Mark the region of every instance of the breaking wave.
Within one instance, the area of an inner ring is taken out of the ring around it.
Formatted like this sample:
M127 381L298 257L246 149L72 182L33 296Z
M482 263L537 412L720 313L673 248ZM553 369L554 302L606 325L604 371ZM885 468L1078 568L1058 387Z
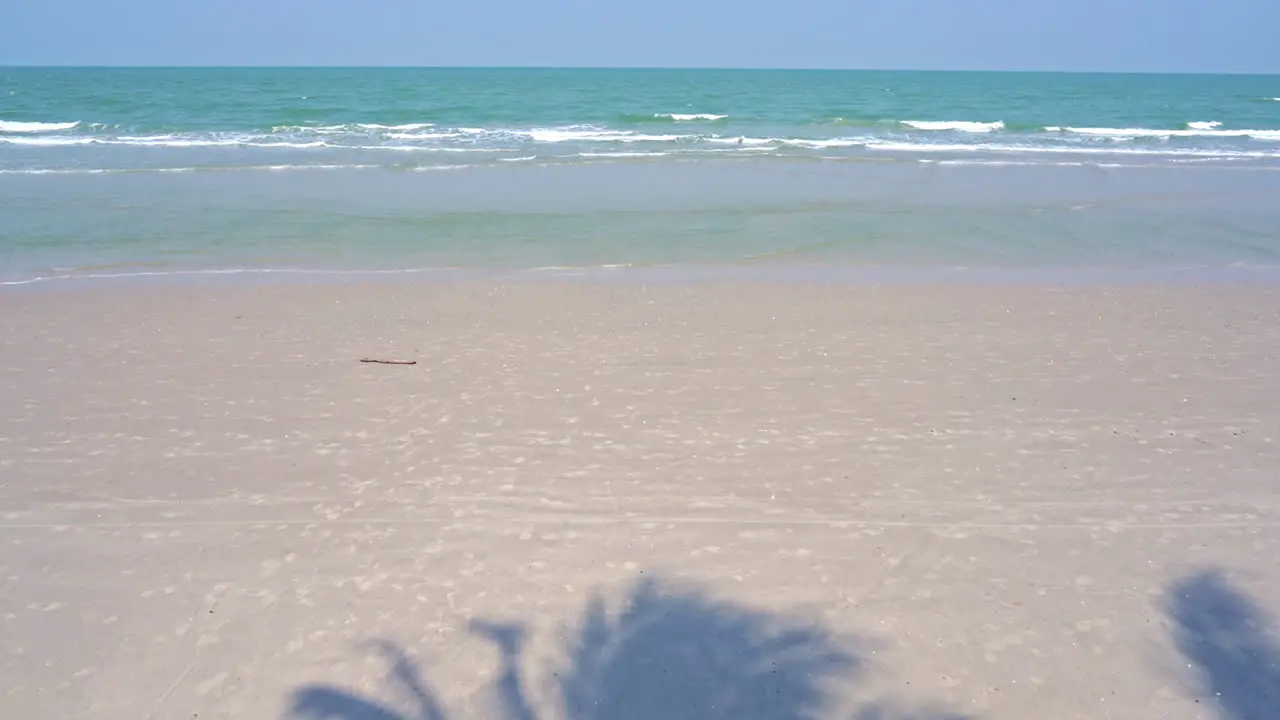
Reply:
M653 115L656 118L665 118L676 121L715 121L727 119L729 116L725 114L698 113L692 114L668 113L658 113Z
M1124 139L1145 138L1197 137L1214 138L1246 138L1269 141L1280 141L1280 130L1256 129L1221 129L1221 122L1188 122L1185 129L1121 128L1091 127L1070 127L1048 126L1043 129L1051 133L1063 133L1087 136Z
M901 124L918 130L935 131L955 131L973 133L987 133L1004 129L1005 125L1003 121L987 122L953 121L901 121Z
M0 120L0 133L34 133L57 132L73 129L80 125L79 121L65 122L29 122Z
M1171 158L1280 159L1280 129L1231 127L1227 120L1193 119L1172 127L1043 126L1021 122L954 120L844 120L825 115L826 120L790 125L709 113L658 113L632 116L622 123L587 123L540 126L473 127L423 122L283 124L260 130L148 130L85 121L63 122L0 120L0 169L7 174L36 167L52 170L223 165L230 166L344 166L364 164L399 167L413 164L412 155L460 154L510 163L514 157L563 162L575 158L654 158L669 155L810 157L816 159L853 158L877 153L1026 154L1029 158L1050 154L1167 156ZM93 146L92 156L77 148Z

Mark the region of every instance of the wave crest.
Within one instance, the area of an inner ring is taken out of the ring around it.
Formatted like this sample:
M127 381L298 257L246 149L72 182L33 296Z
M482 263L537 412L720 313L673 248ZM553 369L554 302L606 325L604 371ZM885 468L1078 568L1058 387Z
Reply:
M974 133L986 133L1004 129L1006 124L1002 121L988 122L956 121L901 121L901 124L918 130L933 131L954 131Z
M1186 137L1247 138L1271 141L1280 141L1280 130L1256 129L1219 129L1222 123L1187 123L1187 129L1181 130L1142 128L1063 127L1052 126L1044 128L1046 131L1080 135L1118 139Z
M521 132L516 134L538 142L556 143L570 141L625 142L670 142L683 139L689 136L667 134L656 135L604 129L593 126L572 126L564 128L538 128Z
M676 121L716 121L726 119L730 116L726 114L696 113L692 114L668 113L655 113L653 117L670 119Z
M73 129L79 125L80 121L50 123L40 122L6 121L0 119L0 133L33 133L56 132Z

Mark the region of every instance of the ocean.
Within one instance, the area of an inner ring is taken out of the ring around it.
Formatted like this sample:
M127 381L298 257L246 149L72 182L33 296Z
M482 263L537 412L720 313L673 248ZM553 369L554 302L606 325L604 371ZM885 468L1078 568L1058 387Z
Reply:
M79 278L257 274L473 271L576 273L645 268L892 272L906 270L1271 270L1280 262L1280 76L720 70L388 69L118 69L0 68L0 282L15 285Z

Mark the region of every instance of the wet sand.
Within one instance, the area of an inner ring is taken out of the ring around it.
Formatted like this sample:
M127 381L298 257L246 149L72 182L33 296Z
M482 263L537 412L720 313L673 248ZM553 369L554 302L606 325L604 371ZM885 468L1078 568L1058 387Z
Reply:
M988 287L701 284L666 287L451 284L121 288L0 294L0 716L16 718L320 718L831 719L1260 718L1280 706L1280 660L1273 614L1280 606L1280 289L1266 286ZM416 360L413 366L367 364L361 358Z

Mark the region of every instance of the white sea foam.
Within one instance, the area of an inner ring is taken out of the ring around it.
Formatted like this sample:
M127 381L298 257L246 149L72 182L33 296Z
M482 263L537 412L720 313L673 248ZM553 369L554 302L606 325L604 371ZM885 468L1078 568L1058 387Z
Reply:
M328 143L319 140L300 142L279 139L279 136L258 134L230 135L161 134L133 136L127 135L112 137L108 136L56 135L0 136L0 143L41 147L88 145L104 145L179 148L228 147L242 146L246 147L303 149L331 147Z
M777 144L782 141L772 138L736 137L711 137L704 139L708 142L718 144L736 145L745 146L760 146Z
M1005 125L1002 121L988 122L954 121L902 121L901 124L918 130L935 131L956 131L974 133L986 133L1004 129Z
M713 154L728 155L770 153L776 149L776 145L765 145L761 146L752 146L712 148L699 147L697 148L691 147L683 148L678 152L682 155Z
M1280 141L1280 130L1252 129L1232 129L1228 130L1209 128L1210 123L1188 123L1188 129L1178 130L1139 128L1110 128L1086 127L1044 128L1047 130L1087 136L1128 139L1139 138L1202 137L1235 138L1247 138L1270 141ZM1206 127L1193 128L1192 125L1202 125Z
M643 134L626 131L618 131L593 128L572 128L539 128L517 133L537 142L557 143L571 141L618 142L630 143L639 142L669 142L679 140L690 136L669 134L659 135Z
M356 126L364 129L379 130L412 131L435 126L433 123L412 123L393 125L385 125L374 123L360 123Z
M0 133L38 133L63 131L75 128L79 125L79 121L54 123L36 122L8 121L0 120Z
M246 142L245 145L253 147L268 148L281 148L304 149L327 147L332 147L328 144L321 141L302 143L277 141L275 142Z
M288 125L286 126L275 126L271 128L271 133L299 133L323 135L338 135L349 134L352 130L347 126L343 125L321 126L304 126Z
M95 138L75 136L37 136L33 137L27 136L8 137L0 136L0 143L31 146L64 146L92 144L96 142Z
M324 277L363 277L429 275L448 277L460 274L467 276L492 277L492 271L454 265L385 269L351 269L347 270L291 267L269 268L257 267L239 267L184 270L180 269L144 271L63 273L44 275L36 275L10 280L0 280L0 287L13 287L49 283L72 282L90 280L135 280L143 278L161 278L275 275L317 276ZM611 264L549 266L521 268L519 272L561 272L584 273L590 271L627 270L638 266L630 263L609 263ZM650 268L658 268L662 265L649 265ZM55 272L64 269L55 267Z
M631 158L654 157L663 157L671 155L667 152L585 152L576 154L578 157L597 158Z
M705 142L722 145L741 146L754 149L764 149L768 146L784 145L817 149L860 146L866 143L865 139L842 138L821 139L801 138L765 138L743 137L709 137L703 138Z
M297 158L322 160L320 149L335 149L335 160L346 160L342 151L373 151L449 153L501 153L493 162L517 162L542 156L543 160L579 158L657 157L705 152L734 153L775 153L781 156L867 158L859 149L927 154L944 153L1133 154L1191 158L1280 158L1280 147L1273 151L1269 145L1249 147L1251 141L1280 142L1280 129L1226 129L1220 121L1187 122L1179 129L1044 126L1043 131L1052 135L1018 132L981 136L1006 126L1002 122L984 123L961 121L904 121L897 127L944 132L939 134L911 133L893 132L893 124L846 130L851 137L756 137L720 135L712 127L650 126L650 130L671 128L669 133L649 133L585 124L527 128L437 127L429 123L386 125L371 123L307 126L278 126L269 130L236 132L218 131L115 135L121 130L84 123L16 123L22 127L38 125L43 129L0 134L0 145L47 147L90 145L156 148L157 157L164 157L162 148L229 148L222 153L230 155L234 148L297 150L316 150ZM534 148L569 142L563 149L545 151ZM285 162L291 157L281 152L265 159ZM1158 143L1172 138L1187 138L1181 142ZM577 153L588 148L609 152ZM56 132L78 126L80 132ZM1235 142L1210 142L1216 138ZM851 151L822 153L831 149Z
M94 174L103 174L119 172L125 172L121 170L92 168L76 169L42 168L33 168L29 169L0 169L0 175L71 175Z
M582 128L568 128L564 129L551 128L547 129L535 129L516 133L538 142L546 142L553 143L557 142L576 141L612 140L627 134L622 132Z
M300 170L336 170L359 169L374 169L381 166L370 164L285 164L283 165L255 166L231 167L225 169L234 171L245 170L295 171Z
M240 146L266 148L286 148L301 149L327 147L326 143L321 141L305 142L293 142L274 140L270 136L254 135L223 137L190 137L175 135L160 135L158 136L125 136L98 141L103 144L151 147L223 147Z
M227 268L223 269L146 271L111 273L93 273L35 276L17 280L0 281L0 286L19 286L58 281L104 279L126 279L150 277L215 276L251 274L299 274L304 275L331 274L335 275L354 274L354 272L283 268ZM415 272L415 270L393 271L361 271L362 274L388 274L394 272Z
M1280 158L1280 152L1146 148L1107 148L1076 146L1010 145L990 144L955 144L870 141L865 144L869 150L894 152L967 153L1025 153L1071 155L1075 154L1096 155L1143 155L1147 156L1258 159L1271 159Z
M433 267L417 267L386 269L353 269L349 270L289 267L282 268L240 267L201 269L145 270L118 272L86 272L82 273L38 275L8 280L0 280L0 287L11 287L50 283L92 280L134 280L142 278L160 278L274 275L318 276L328 277L400 276L481 272L474 269L455 266L442 265ZM625 269L633 266L629 264L603 264L601 265L562 266L561 271L576 271ZM527 270L549 270L557 268L532 268Z
M425 140L446 139L459 137L463 134L454 132L435 132L423 133L401 132L392 132L385 135L388 139L403 140Z
M293 132L327 134L346 133L356 133L365 134L369 131L412 131L433 127L434 123L411 123L395 125L389 125L374 123L356 123L354 124L338 124L314 126L310 125L288 125L276 126L272 128L272 132Z
M156 135L152 136L120 136L109 140L108 142L119 144L140 145L175 146L179 147L186 146L215 145L234 145L238 143L234 140L219 140L186 138L175 135Z
M400 152L438 152L443 150L443 148L432 147L419 145L363 145L361 146L340 146L346 149L359 150L370 150Z
M823 140L790 138L783 141L785 144L794 146L819 149L830 148L863 146L867 144L866 139L860 139L840 138Z
M339 170L358 169L375 169L383 166L372 164L279 164L281 165L205 166L178 167L106 168L50 168L0 169L0 175L88 175L111 174L153 174L176 173L212 172L269 171Z
M624 143L645 142L669 142L678 141L691 136L667 134L662 135L642 134L635 134L616 138L616 140Z
M698 120L705 121L715 121L725 119L729 116L725 114L716 114L702 113L690 114L668 113L658 113L653 116L659 118L668 118L677 121L694 121Z
M511 148L493 147L446 147L430 145L334 145L333 147L349 150L363 150L411 152L446 153L485 153L506 152Z
M997 167L1020 166L1042 166L1047 165L1063 167L1075 167L1088 166L1097 164L1077 161L1051 162L1046 162L1030 160L1017 161L1009 160L983 160L979 159L967 160L952 159L937 161L921 161L942 166L984 166Z

